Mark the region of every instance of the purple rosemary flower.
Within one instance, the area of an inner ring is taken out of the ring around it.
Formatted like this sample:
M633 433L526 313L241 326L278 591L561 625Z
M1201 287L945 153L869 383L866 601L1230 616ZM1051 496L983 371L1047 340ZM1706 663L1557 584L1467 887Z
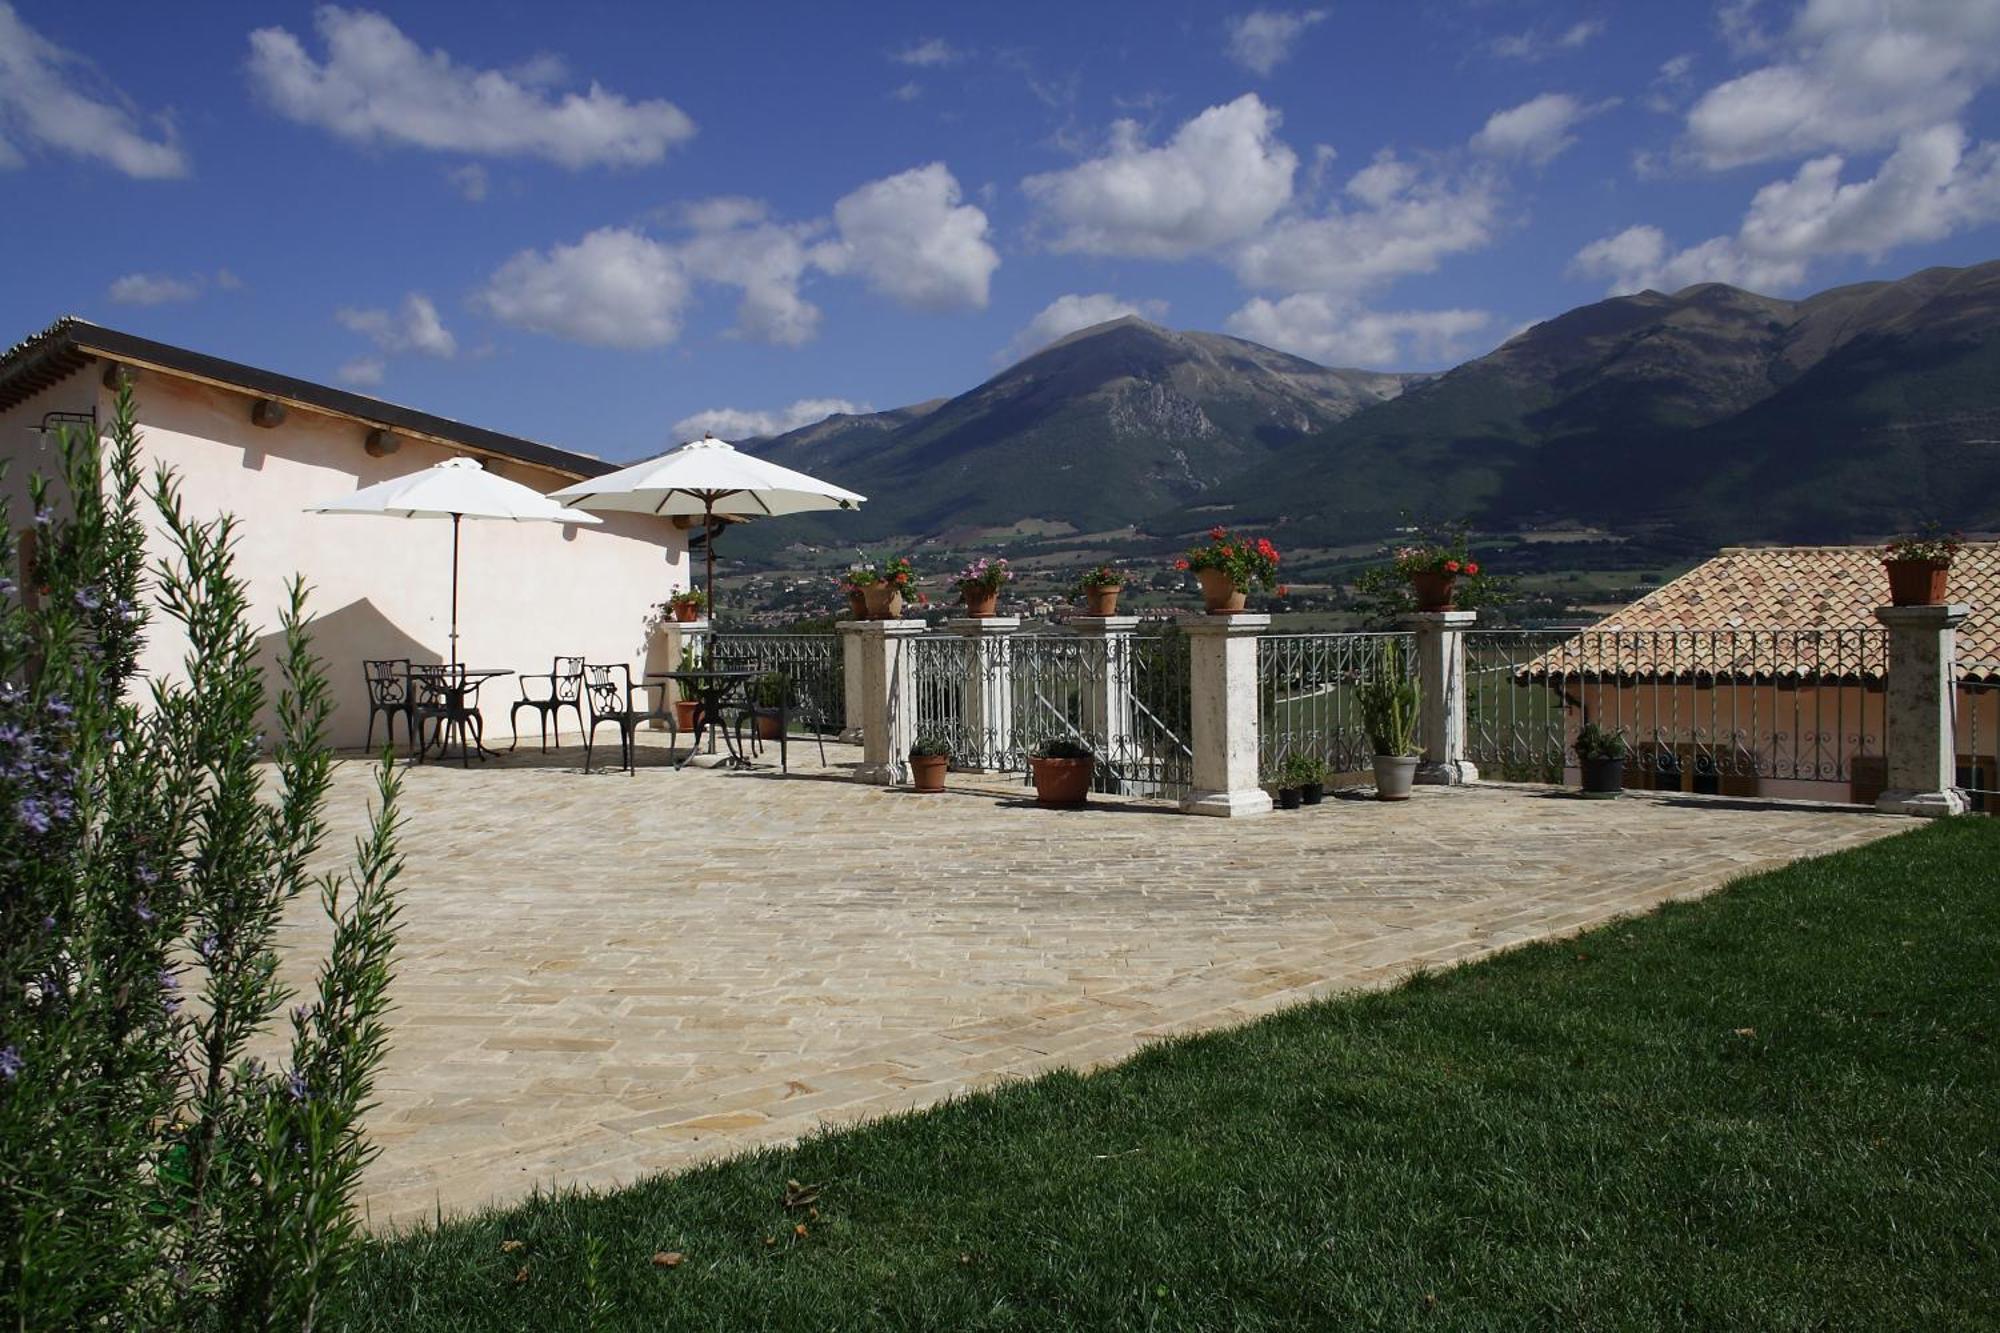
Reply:
M92 588L87 587L78 589L74 595L75 601L79 608L85 611L94 611L101 608L102 602L98 593Z
M197 946L197 953L204 963L212 962L219 947L219 940L217 934L211 933L203 938Z
M158 874L148 865L142 862L135 866L134 875L139 883L148 887L156 885L158 881Z
M16 1047L10 1045L0 1050L0 1077L13 1082L25 1065Z
M59 695L51 695L45 701L44 706L50 715L60 720L69 718L73 711L72 706Z
M24 798L17 803L16 814L18 821L32 832L39 834L48 833L52 823L50 813L46 805L40 800L31 797Z
M182 1004L182 999L179 993L181 986L178 976L169 970L164 970L159 973L159 983L161 988L163 1006L169 1014L177 1013Z
M52 914L44 915L42 922L42 929L45 934L54 932L57 925L56 919Z
M289 1072L286 1082L286 1094L294 1102L303 1103L310 1099L310 1086L302 1070L295 1069Z
M135 914L142 923L151 924L157 919L155 914L150 908L146 899L142 896L135 901L134 908Z
M0 597L12 597L18 590L18 586L13 579L0 577Z
M37 527L46 527L54 521L54 512L46 507L38 507L34 514L33 521Z

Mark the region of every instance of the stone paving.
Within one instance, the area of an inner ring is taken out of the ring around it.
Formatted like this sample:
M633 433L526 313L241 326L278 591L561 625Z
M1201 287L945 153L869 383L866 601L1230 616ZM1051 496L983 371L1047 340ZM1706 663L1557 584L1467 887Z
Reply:
M1711 890L1732 877L1909 828L1908 821L1870 813L1648 797L1594 804L1524 787L1422 788L1407 805L1331 799L1319 809L1238 821L1186 817L1159 803L1104 801L1083 812L1040 811L1020 786L961 786L939 796L861 786L841 778L859 752L829 745L830 770L795 745L793 774L669 768L658 744L643 748L637 773L579 773L576 753L404 770L404 915L391 1046L369 1127L382 1152L367 1178L369 1214L376 1226L520 1198L536 1186L605 1186L810 1129L918 1106L1048 1068L1113 1062L1158 1037L1241 1022L1313 996L1366 985ZM373 786L368 764L346 762L336 777L331 848L348 849ZM285 938L313 950L326 939L315 904L298 903Z

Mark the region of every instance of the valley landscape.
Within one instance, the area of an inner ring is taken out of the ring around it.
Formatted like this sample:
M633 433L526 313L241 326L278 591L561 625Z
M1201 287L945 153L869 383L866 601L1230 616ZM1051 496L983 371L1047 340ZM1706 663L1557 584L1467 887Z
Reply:
M1103 560L1128 566L1140 610L1186 600L1171 559L1195 535L1217 523L1270 535L1285 551L1290 607L1339 625L1359 618L1350 582L1412 525L1467 524L1494 569L1516 579L1508 617L1523 623L1562 623L1623 602L1728 544L1865 542L1932 520L1973 533L2000 531L2000 261L1845 286L1789 301L1714 283L1600 300L1524 329L1493 351L1438 375L1335 369L1223 334L1174 331L1129 315L1061 338L961 395L865 415L840 415L744 446L785 465L837 478L872 498L861 512L734 528L718 543L748 618L770 624L830 613L838 600L830 576L862 552L909 550L938 592L962 551L999 551L1022 575L1010 600L1029 613L1062 605L1079 571Z

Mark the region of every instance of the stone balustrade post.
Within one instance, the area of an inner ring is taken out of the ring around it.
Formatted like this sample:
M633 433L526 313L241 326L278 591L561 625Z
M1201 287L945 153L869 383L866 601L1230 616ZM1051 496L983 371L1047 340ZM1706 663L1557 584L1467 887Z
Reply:
M1101 668L1091 676L1083 703L1083 729L1085 734L1099 739L1106 757L1116 760L1131 756L1136 752L1135 738L1136 724L1132 672L1132 648L1139 617L1132 615L1074 616L1067 622L1081 638L1101 644Z
M1875 804L1883 811L1926 817L1960 815L1970 808L1965 793L1957 788L1955 718L1956 688L1956 628L1969 616L1969 605L1959 604L1876 608L1875 617L1889 631L1885 709L1886 788Z
M861 704L863 761L855 773L855 781L890 786L909 780L908 752L914 737L916 713L916 685L911 642L928 628L922 619L858 621L852 633L860 648L862 691Z
M970 772L999 772L1013 736L1012 639L1022 625L1020 616L972 617L948 619L947 628L967 643L966 676L959 684L960 714L964 734L972 740L973 753L954 757L953 767Z
M658 625L648 637L640 681L648 673L679 670L685 653L690 648L706 650L711 633L711 622L704 617L691 622L682 622L670 619ZM670 705L682 697L678 682L667 681L664 685L664 700ZM666 721L656 719L648 722L649 730L666 730Z
M837 739L842 743L858 745L863 743L865 712L865 690L861 632L869 622L854 620L837 621L835 627L840 637L843 688L841 730Z
M1403 624L1413 632L1421 700L1419 735L1423 755L1414 780L1432 785L1457 785L1479 781L1477 767L1466 755L1465 633L1477 622L1477 613L1466 609L1417 613L1404 617Z
M1192 788L1179 804L1184 813L1231 817L1255 816L1272 810L1271 796L1260 786L1257 636L1268 629L1272 618L1267 614L1187 615L1178 621L1189 640L1193 763Z

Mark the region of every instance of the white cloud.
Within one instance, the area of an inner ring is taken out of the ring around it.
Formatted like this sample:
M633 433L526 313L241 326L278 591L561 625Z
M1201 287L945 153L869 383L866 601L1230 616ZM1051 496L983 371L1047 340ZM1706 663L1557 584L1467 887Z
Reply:
M343 364L335 374L342 382L361 387L371 387L380 385L386 376L386 361L380 356L363 356L351 360Z
M989 219L979 207L962 203L959 183L942 162L936 162L860 186L836 202L833 212L837 238L814 248L812 260L829 273L858 273L875 290L908 307L928 311L982 308L987 304L991 275L1000 263L1000 256L987 239Z
M445 173L447 181L469 202L481 202L488 196L490 186L489 177L485 167L475 162L452 168Z
M1538 166L1546 163L1575 143L1574 129L1578 124L1613 104L1608 102L1589 107L1567 93L1545 93L1517 106L1493 114L1469 142L1475 151L1497 158L1524 161Z
M892 90L889 95L894 100L905 102L915 101L921 97L923 90L921 85L913 80L903 84Z
M1351 178L1343 191L1350 202L1333 201L1320 216L1302 215L1280 220L1235 251L1234 266L1241 281L1252 287L1283 292L1357 292L1377 287L1404 275L1434 271L1444 256L1479 249L1490 241L1499 204L1499 185L1489 172L1477 171L1459 177L1429 172L1386 152Z
M1955 119L2000 68L2000 0L1807 0L1776 45L1782 50L1777 60L1709 90L1688 111L1683 154L1704 166L1717 169L1835 149L1850 151L1883 147L1911 131ZM1767 43L1744 10L1725 10L1741 46Z
M1605 31L1606 25L1602 19L1584 19L1557 33L1551 34L1544 29L1536 28L1517 34L1505 35L1494 40L1491 45L1493 53L1504 58L1528 61L1540 61L1564 52L1581 49Z
M1812 262L1822 257L1853 254L1879 256L1899 246L1937 240L1968 227L2000 220L2000 144L1987 142L1969 148L1963 129L1948 124L1906 134L1872 178L1843 183L1844 159L1831 155L1805 162L1793 176L1759 189L1735 236L1717 236L1676 252L1658 227L1639 225L1585 246L1572 261L1574 272L1608 278L1614 293L1652 287L1670 290L1695 282L1722 281L1761 290L1783 290L1801 285Z
M249 78L257 91L281 114L358 143L407 145L441 151L541 157L569 168L650 165L696 132L690 117L665 99L632 100L592 83L587 91L557 95L545 85L562 73L559 63L543 56L512 72L464 67L442 50L424 51L384 15L326 5L315 12L315 26L327 49L324 63L314 60L297 37L282 27L259 28L250 34Z
M1014 337L1000 355L1003 360L1014 361L1076 331L1129 315L1155 320L1165 318L1168 304L1160 300L1128 301L1110 293L1072 294L1061 296L1037 313Z
M1290 58L1292 45L1308 29L1329 17L1326 10L1286 11L1259 9L1228 20L1229 39L1228 55L1235 63L1257 74L1267 76L1281 63Z
M873 411L869 405L838 398L799 399L786 407L766 410L727 408L708 409L691 415L675 423L671 430L676 441L686 441L707 432L730 441L777 435L820 422L833 415L854 415Z
M768 220L762 203L738 197L722 197L691 205L684 215L694 234L676 247L677 262L693 279L736 287L741 290L735 334L779 345L801 345L816 336L822 311L803 297L799 289L810 261L807 243L814 227L781 225Z
M1291 200L1297 155L1275 135L1281 116L1252 93L1208 109L1182 125L1167 144L1146 147L1137 121L1119 120L1113 127L1109 152L1068 169L1027 177L1022 187L1057 229L1052 244L1059 250L1170 259L1243 240L1259 230Z
M23 167L27 149L50 151L103 162L125 175L146 180L186 176L190 168L170 121L161 116L157 139L142 133L124 96L106 85L86 59L43 38L19 17L12 5L0 0L0 169Z
M942 38L931 37L918 40L906 47L891 53L889 58L897 63L920 68L937 68L955 63L963 58L963 54Z
M522 250L502 264L475 299L478 305L505 324L589 344L626 349L665 345L678 336L691 284L671 248L630 228L602 228L572 245L558 245L545 252Z
M1470 350L1464 340L1490 326L1493 317L1485 311L1458 309L1419 311L1374 311L1336 295L1308 291L1274 301L1257 297L1228 317L1225 328L1239 336L1325 364L1379 368L1407 367L1415 362L1442 363L1459 360Z
M109 285L108 296L113 303L146 306L195 300L201 293L201 279L182 279L163 274L132 273L118 278Z
M336 311L335 320L349 330L367 336L384 352L413 351L440 358L451 358L457 351L456 340L443 323L434 303L422 293L410 293L397 310L343 307Z

